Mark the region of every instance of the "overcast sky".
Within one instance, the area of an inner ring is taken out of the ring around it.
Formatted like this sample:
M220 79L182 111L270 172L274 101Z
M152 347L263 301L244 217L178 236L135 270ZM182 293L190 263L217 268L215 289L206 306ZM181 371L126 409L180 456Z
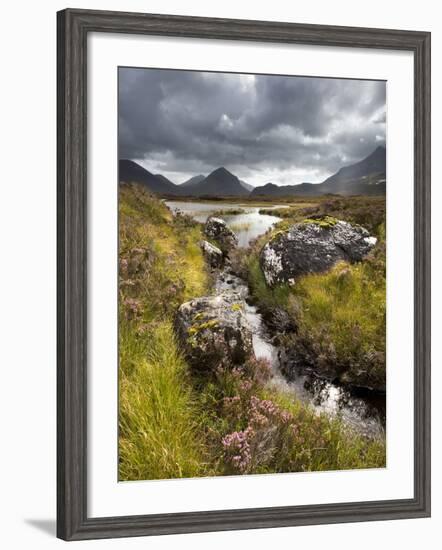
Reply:
M344 165L353 163L368 155L379 145L385 145L386 121L386 87L384 82L355 80L198 72L169 70L120 68L119 73L119 156L137 161L152 173L161 173L176 183L181 183L193 175L206 174L222 165L240 178L256 186L271 182L280 185L307 182L320 182Z

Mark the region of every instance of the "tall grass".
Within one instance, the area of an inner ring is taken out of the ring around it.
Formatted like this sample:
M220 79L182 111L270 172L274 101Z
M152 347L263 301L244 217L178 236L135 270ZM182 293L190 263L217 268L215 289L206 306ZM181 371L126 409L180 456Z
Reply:
M202 237L201 226L185 216L173 217L164 204L138 186L124 186L120 189L119 356L119 480L161 479L232 474L379 467L385 465L385 444L379 441L370 441L349 432L341 420L317 415L308 407L270 386L268 368L262 362L251 360L238 369L221 368L205 374L191 372L182 355L173 330L173 321L177 307L183 302L211 291L211 277L206 268L199 244ZM248 258L241 253L247 266L252 293L269 307L286 307L294 301L288 286L270 290L265 285L256 254Z
M158 479L200 476L205 468L204 443L201 439L200 417L187 366L178 348L172 325L175 310L182 302L207 292L209 279L198 243L201 236L200 226L184 218L174 218L163 204L138 186L125 186L120 189L120 282L119 337L119 479L124 480Z
M123 327L123 339L124 345L120 350L120 479L127 480L157 479L201 476L204 466L204 456L202 450L198 422L199 414L188 378L187 367L177 348L171 324L163 321L150 334L149 343L143 351L131 335L129 327Z
M279 309L287 313L296 332L285 337L285 345L296 351L301 361L329 373L334 372L340 376L342 381L380 389L385 389L386 307L385 240L385 199L377 197L350 197L318 202L315 206L310 205L305 209L286 209L286 218L275 227L274 232L284 230L308 216L334 216L355 223L365 224L378 239L376 247L364 261L356 264L340 263L328 272L301 276L293 286L281 285L271 288L267 286L259 262L259 255L263 245L270 238L270 234L262 237L255 243L248 257L238 257L235 266L248 280L252 296L266 315L270 316Z

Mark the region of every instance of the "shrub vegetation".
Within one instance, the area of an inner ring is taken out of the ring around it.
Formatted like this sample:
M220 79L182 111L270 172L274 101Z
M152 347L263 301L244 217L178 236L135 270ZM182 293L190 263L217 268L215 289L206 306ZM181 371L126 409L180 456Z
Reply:
M263 312L270 319L281 310L287 314L294 330L281 339L286 347L297 350L299 360L308 365L313 364L327 372L336 371L343 381L380 389L385 388L386 304L385 222L385 199L378 197L344 197L320 201L317 205L304 208L293 207L281 210L285 212L284 219L271 231L257 240L252 246L249 255L237 254L234 258L235 269L248 280L252 296ZM318 223L326 227L338 219L365 226L378 240L376 246L363 262L352 264L341 262L328 272L301 276L293 286L281 285L272 289L267 286L259 264L259 254L264 244L272 235L298 222L309 222Z
M194 373L186 363L175 337L173 325L176 308L185 301L211 292L212 282L200 249L201 226L186 216L172 216L164 204L137 185L125 185L120 188L119 223L119 480L159 479L202 476L380 467L385 466L385 445L383 441L370 440L349 431L339 419L315 414L309 407L272 386L270 368L264 361L250 360L239 369L221 365L211 373ZM296 316L299 299L312 300L311 296L319 295L319 282L312 282L295 296L285 287L270 291L266 287L259 269L256 247L240 264L247 274L255 298L266 308L277 304ZM321 305L321 299L316 296L317 306L306 316L305 326L313 326L321 308L327 310L331 305ZM361 286L360 280L369 274L360 273L353 282L341 283L349 288ZM335 285L339 272L329 274L330 289ZM380 338L373 321L370 330L375 338ZM336 304L340 299L335 288L331 293ZM343 353L349 352L342 342Z

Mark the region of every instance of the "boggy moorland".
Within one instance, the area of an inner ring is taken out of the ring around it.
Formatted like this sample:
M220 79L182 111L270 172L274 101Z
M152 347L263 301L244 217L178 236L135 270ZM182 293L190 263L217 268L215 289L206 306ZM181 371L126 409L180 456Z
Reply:
M236 227L229 220L233 210L223 211L223 201L216 201L207 224L173 210L139 184L120 185L119 216L119 480L159 479L222 475L335 470L385 467L386 455L384 429L366 430L349 422L341 412L318 407L293 389L292 381L301 379L326 384L329 392L344 387L346 397L356 394L385 400L385 197L357 196L290 197L262 203L237 199L237 215L251 206L274 219L266 230L238 246L238 236L247 231L246 222Z

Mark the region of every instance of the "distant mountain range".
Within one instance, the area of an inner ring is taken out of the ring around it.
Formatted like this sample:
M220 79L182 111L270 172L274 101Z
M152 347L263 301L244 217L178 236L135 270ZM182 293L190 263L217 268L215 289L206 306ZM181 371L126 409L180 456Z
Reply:
M380 146L367 157L356 163L342 168L337 172L319 184L305 183L294 185L278 186L272 183L254 188L249 184L239 179L224 167L217 168L207 176L201 175L194 176L180 185L176 185L163 175L151 173L133 161L125 159L119 160L119 183L129 183L133 182L143 184L152 192L163 195L207 197L222 196L248 196L252 197L267 196L278 197L298 195L307 196L311 195L334 194L351 195L355 194L376 195L386 194L386 149Z
M279 186L269 183L263 186L254 188L250 195L255 197L260 196L273 196L277 197L297 195L307 196L312 195L332 194L351 195L361 194L368 195L381 195L386 193L386 149L380 145L369 156L354 164L342 168L337 172L319 184L305 183L295 185Z
M225 168L221 167L211 172L208 176L198 175L191 178L180 185L176 185L163 175L159 174L153 174L132 160L123 159L119 161L119 179L120 183L139 183L144 185L152 192L163 195L186 196L205 196L209 197L218 196L248 196L254 187L239 179Z

